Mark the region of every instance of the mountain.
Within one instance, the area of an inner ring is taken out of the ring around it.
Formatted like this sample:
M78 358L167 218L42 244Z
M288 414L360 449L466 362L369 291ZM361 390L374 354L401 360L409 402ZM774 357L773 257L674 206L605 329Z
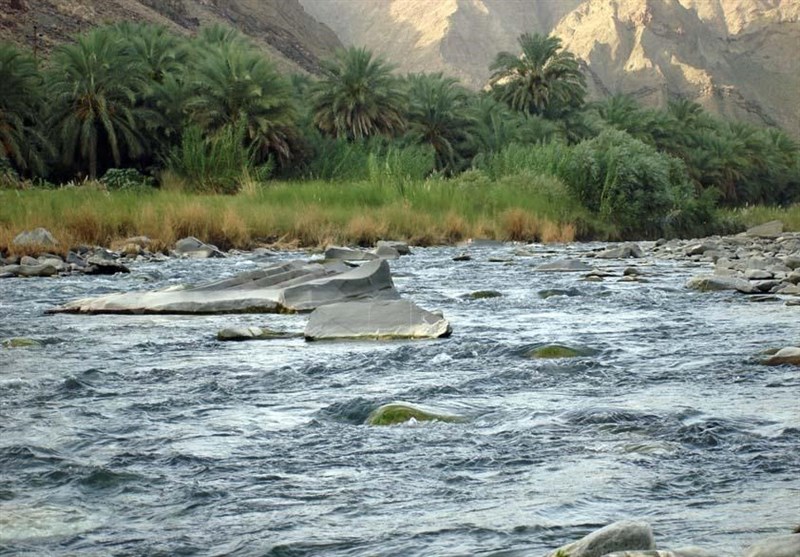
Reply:
M668 99L680 96L696 101L714 113L758 123L779 125L800 139L800 2L796 0L299 0L309 15L332 28L345 44L365 45L394 62L401 72L438 71L457 77L474 89L482 87L490 77L488 67L498 51L517 51L516 38L524 32L554 33L583 62L593 99L612 93L629 93L647 105L663 106Z
M309 16L297 0L0 0L0 39L27 45L45 53L60 43L67 41L78 32L86 30L97 24L127 20L161 24L181 33L193 33L200 25L219 23L235 27L248 35L268 52L282 71L318 73L321 61L342 45L335 33Z

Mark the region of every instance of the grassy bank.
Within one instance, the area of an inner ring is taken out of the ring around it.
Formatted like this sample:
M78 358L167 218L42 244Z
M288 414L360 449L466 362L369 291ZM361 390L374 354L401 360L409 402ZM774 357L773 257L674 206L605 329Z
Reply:
M774 220L779 220L783 222L785 231L800 231L800 204L795 204L787 207L754 206L725 210L722 214L730 220L740 222L744 226L749 227L753 226Z
M386 180L381 183L284 182L250 187L238 195L201 195L146 188L109 192L96 187L78 187L49 190L0 190L0 249L13 252L12 239L18 232L41 226L50 230L64 248L82 244L107 246L133 235L147 235L162 249L170 246L178 239L191 235L225 249L273 243L311 247L330 243L371 245L380 238L402 239L418 245L450 243L473 237L548 242L566 242L584 238L611 238L616 233L572 199L557 180L546 177L516 176L490 182L482 173L467 174L458 180Z

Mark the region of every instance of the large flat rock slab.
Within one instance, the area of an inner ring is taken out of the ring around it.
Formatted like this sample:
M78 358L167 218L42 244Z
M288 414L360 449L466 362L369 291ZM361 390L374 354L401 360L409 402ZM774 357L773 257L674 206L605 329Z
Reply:
M266 313L310 311L323 305L354 300L373 299L394 299L399 297L393 283L388 263L381 261L368 262L357 268L352 268L340 263L326 264L292 261L277 264L222 280L188 288L175 288L159 291L119 293L77 300L51 310L52 313L123 314L207 314L230 313Z
M320 307L311 313L305 332L305 339L310 340L367 339L402 339L435 338L450 336L452 330L448 321L438 314L427 311L408 300L375 300L377 301L339 303Z

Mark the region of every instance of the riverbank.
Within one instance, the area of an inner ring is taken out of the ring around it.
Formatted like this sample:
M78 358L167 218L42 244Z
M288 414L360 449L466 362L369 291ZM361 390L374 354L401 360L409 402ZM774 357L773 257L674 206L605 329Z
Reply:
M433 180L421 182L353 183L304 182L300 183L274 183L264 186L255 186L235 196L201 195L149 188L109 191L96 187L76 187L51 190L0 190L0 250L17 253L11 242L19 232L43 226L52 233L63 250L80 245L110 246L130 236L148 236L156 249L167 250L180 238L193 236L224 249L246 249L265 244L280 244L295 247L316 247L331 244L373 245L379 239L392 238L423 246L449 244L475 237L509 241L569 242L580 239L612 240L618 236L617 231L570 198L557 181L543 176L490 184L465 180Z

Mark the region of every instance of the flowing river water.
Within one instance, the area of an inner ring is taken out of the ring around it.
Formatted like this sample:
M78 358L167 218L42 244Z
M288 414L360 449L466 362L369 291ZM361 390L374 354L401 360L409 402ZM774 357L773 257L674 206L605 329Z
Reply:
M580 282L580 274L534 272L537 264L597 247L578 244L553 248L536 245L534 257L514 257L511 244L472 249L473 261L453 262L457 248L427 248L391 263L399 291L426 309L441 309L454 327L453 337L436 341L314 342L292 339L235 343L216 342L215 331L226 326L251 325L301 332L306 315L134 316L45 315L52 306L87 295L207 281L252 269L261 263L246 255L219 260L135 264L130 275L3 280L0 284L0 340L23 336L42 342L40 347L0 348L0 555L256 555L273 557L328 556L537 556L615 520L630 518L650 521L660 547L696 545L733 555L763 536L788 532L800 519L800 375L796 368L759 366L755 357L762 349L795 344L800 336L799 308L776 303L753 303L734 293L699 293L683 288L684 281L704 268L688 262L646 259L635 261L648 282ZM364 426L365 417L380 404L401 400L467 416L466 423L424 423L385 427ZM543 342L595 348L595 356L536 361L525 354ZM466 301L464 293L490 288L503 297ZM540 297L541 289L574 289L567 295ZM597 263L621 276L624 261ZM509 263L489 261L490 256L511 258ZM284 252L277 259L308 257Z

